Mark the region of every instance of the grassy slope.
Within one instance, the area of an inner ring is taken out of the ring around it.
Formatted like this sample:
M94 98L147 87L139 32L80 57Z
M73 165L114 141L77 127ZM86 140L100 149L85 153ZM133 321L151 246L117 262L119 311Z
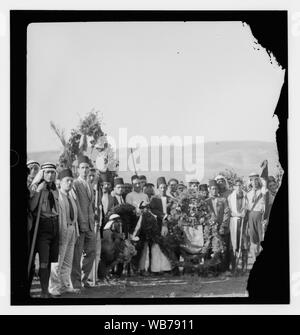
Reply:
M274 174L276 170L276 164L278 160L276 144L265 142L211 142L205 143L204 150L204 162L205 170L204 181L212 177L217 173L227 168L233 169L241 176L247 175L253 171L259 171L259 165L264 159L268 159L270 174ZM39 161L39 162L52 161L56 162L59 156L59 151L46 151L42 152L28 153L28 159L33 159ZM144 172L145 175L148 176L150 181L155 181L157 177L163 175L167 178L174 177L184 181L184 174L181 172L173 171L171 163L171 171L149 172ZM124 177L126 181L129 181L130 177L133 173L129 171L124 172L119 172L120 176Z

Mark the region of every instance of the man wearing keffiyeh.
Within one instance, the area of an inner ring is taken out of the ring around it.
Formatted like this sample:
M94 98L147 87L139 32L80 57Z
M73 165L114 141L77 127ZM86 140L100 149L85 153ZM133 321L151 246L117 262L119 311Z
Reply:
M56 166L51 163L45 163L41 165L41 169L34 178L31 188L33 193L29 202L29 206L34 218L33 221L38 225L37 236L35 243L35 253L38 252L40 265L39 268L39 274L42 292L41 295L42 298L47 298L51 297L48 290L50 272L51 262L58 262L59 240L59 226L58 217L59 213L58 196L58 192L55 185L56 171ZM36 216L40 207L40 216L38 224L36 222ZM34 231L34 227L32 227L32 231Z
M235 271L237 265L239 265L235 263L237 262L241 252L242 258L242 271L246 271L247 260L248 252L248 238L246 226L246 222L245 218L247 210L247 197L246 192L242 190L243 182L241 179L236 179L234 182L234 189L232 193L228 196L228 203L230 210L230 232L232 252L232 258L231 260L232 270Z

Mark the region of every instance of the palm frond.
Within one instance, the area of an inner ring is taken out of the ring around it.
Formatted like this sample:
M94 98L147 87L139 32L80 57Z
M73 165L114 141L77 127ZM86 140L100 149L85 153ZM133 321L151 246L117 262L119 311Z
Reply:
M67 143L64 130L62 128L62 130L57 127L52 120L51 122L50 120L50 125L52 130L53 130L60 140L63 146L66 147Z

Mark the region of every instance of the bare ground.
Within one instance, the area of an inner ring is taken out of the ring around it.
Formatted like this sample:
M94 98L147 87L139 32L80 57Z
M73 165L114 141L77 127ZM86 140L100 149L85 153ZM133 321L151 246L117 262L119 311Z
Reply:
M207 278L189 274L175 277L168 275L152 276L148 277L134 276L116 280L112 280L108 283L100 283L96 286L89 288L83 288L79 294L65 294L60 297L67 298L144 298L189 297L243 297L247 296L246 288L248 275L228 277L221 275L217 277ZM33 297L38 297L40 292L39 283L35 280L31 293Z

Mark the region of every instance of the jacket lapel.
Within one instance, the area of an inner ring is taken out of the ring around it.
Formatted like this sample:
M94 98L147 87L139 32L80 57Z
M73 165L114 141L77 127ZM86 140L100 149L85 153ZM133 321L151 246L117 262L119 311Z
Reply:
M161 197L159 196L157 200L158 202L159 209L162 213L163 211L163 206Z
M220 213L221 208L223 203L217 199L216 206L216 215L218 216Z
M90 197L89 193L87 189L88 186L89 188L89 184L87 187L84 182L85 181L80 180L81 189L82 193L85 193L88 199L91 200Z
M216 214L213 204L211 197L208 201L208 204L211 210L214 214L216 217Z

